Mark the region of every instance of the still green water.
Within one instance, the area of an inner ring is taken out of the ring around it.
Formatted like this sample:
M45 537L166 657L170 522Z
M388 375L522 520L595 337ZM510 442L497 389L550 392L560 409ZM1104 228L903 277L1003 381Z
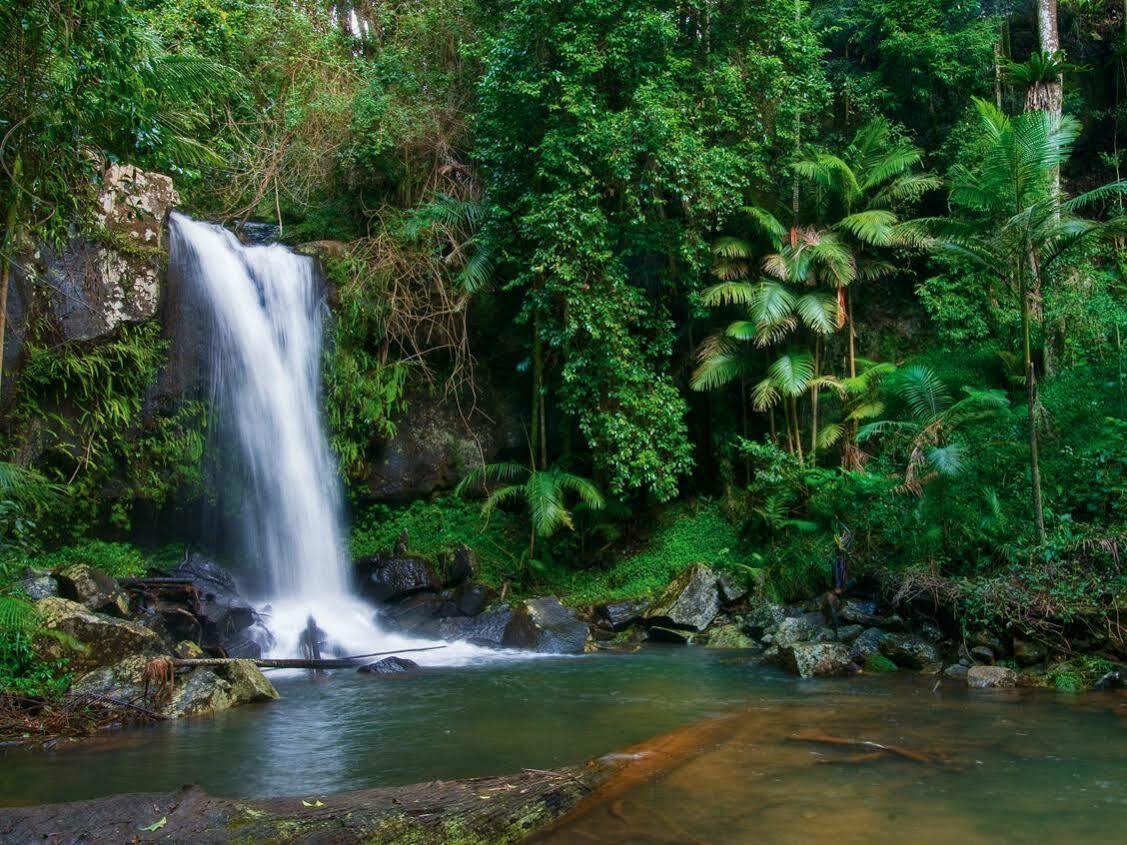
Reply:
M429 671L416 677L385 679L340 672L320 681L298 677L277 680L281 701L119 734L84 747L47 753L9 752L0 761L0 800L7 805L72 800L125 792L170 790L190 782L223 796L322 795L344 790L552 767L579 762L707 718L733 713L730 730L673 765L571 820L545 841L576 842L929 841L1122 841L1127 820L1127 699L1112 695L1069 696L1011 691L969 691L953 682L910 676L803 681L748 664L739 653L668 647L634 654L535 659ZM901 746L944 762L935 765L802 739L815 734Z

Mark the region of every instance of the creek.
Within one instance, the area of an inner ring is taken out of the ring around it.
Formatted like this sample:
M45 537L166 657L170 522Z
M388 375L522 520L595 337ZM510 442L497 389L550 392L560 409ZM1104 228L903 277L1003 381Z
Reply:
M9 752L0 766L0 796L7 805L62 801L199 784L214 795L238 797L285 795L321 796L368 787L551 768L583 761L702 720L728 717L708 741L581 809L541 839L551 843L788 842L1110 841L1127 827L1126 699L1112 695L1069 696L1018 690L978 691L920 676L805 681L749 664L742 653L669 647L647 649L639 653L495 662L484 659L456 668L439 666L410 677L374 678L342 671L321 679L293 676L277 680L282 701L128 731L56 753ZM881 743L930 757L929 763L819 741L825 737Z

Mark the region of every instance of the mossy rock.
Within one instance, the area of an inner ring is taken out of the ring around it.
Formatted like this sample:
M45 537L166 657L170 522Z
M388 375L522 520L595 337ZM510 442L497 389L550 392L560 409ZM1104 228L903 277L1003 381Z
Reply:
M889 673L898 671L897 665L890 659L880 654L875 653L870 655L865 659L864 668L865 672L878 673Z

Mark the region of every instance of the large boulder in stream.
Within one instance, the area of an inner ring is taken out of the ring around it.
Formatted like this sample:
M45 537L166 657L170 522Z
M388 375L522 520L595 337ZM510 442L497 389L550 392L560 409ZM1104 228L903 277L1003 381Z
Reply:
M602 604L596 610L596 617L599 624L614 631L621 631L638 621L646 610L647 604L644 600L627 600Z
M242 704L266 701L279 698L277 691L251 660L236 660L229 664L216 667L196 667L182 679L178 677L169 703L163 710L165 715L175 718L209 714Z
M554 654L575 654L584 652L589 636L588 626L576 616L575 611L562 605L555 596L525 600L515 607L502 639L502 644L507 647Z
M942 669L940 652L935 645L921 637L915 635L888 633L880 640L880 651L882 655L895 663L898 667L936 673Z
M57 597L40 600L37 605L44 631L36 640L36 652L44 659L66 658L72 671L81 672L112 664L132 655L156 656L167 650L159 635L150 629L137 623L94 612L76 602Z
M965 677L968 687L975 688L1012 688L1017 686L1018 676L1014 670L1003 666L973 666L968 669Z
M362 586L365 594L374 601L383 602L399 599L417 593L429 591L437 591L442 586L431 564L424 558L408 556L391 556L377 555L359 563L361 568L367 572Z
M804 678L847 675L857 672L858 668L852 661L848 647L839 643L796 643L779 648L778 661L782 667Z
M646 624L668 628L696 631L704 631L720 611L720 600L717 587L717 574L703 562L692 565L677 577L645 612L644 617Z
M75 564L56 571L54 575L58 585L58 593L61 597L78 602L93 611L124 618L128 618L130 609L128 595L118 585L114 578L101 570L86 564Z
M359 673L380 676L391 676L408 674L416 672L420 667L416 662L406 658L395 656L391 656L360 667L357 671Z
M226 569L201 554L192 553L170 573L173 577L190 579L199 597L198 607L193 608L198 631L192 629L193 621L179 604L159 603L154 610L161 615L168 631L173 639L198 638L203 648L231 657L244 658L257 658L261 656L263 645L269 643L269 634L257 610L241 594L234 578Z

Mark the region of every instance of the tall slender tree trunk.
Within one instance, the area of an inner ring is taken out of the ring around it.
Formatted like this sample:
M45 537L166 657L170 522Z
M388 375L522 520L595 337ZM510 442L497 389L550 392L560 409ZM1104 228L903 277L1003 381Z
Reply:
M19 218L19 187L18 182L22 175L22 159L18 154L13 162L12 173L13 181L11 198L5 216L5 227L3 240L0 244L0 389L3 382L3 352L6 336L6 315L13 255L19 242L17 230Z
M1042 495L1042 484L1039 463L1039 444L1037 430L1037 410L1038 404L1036 376L1032 354L1030 293L1024 272L1022 272L1019 286L1021 298L1021 311L1024 365L1027 393L1028 415L1028 432L1030 448L1030 463L1033 513L1038 542L1044 544L1046 539ZM1034 253L1031 246L1028 251L1031 263L1031 269L1036 266Z
M1058 0L1037 0L1037 16L1038 46L1041 52L1052 56L1060 50L1058 19ZM1054 81L1046 82L1031 87L1030 94L1039 88L1037 108L1048 111L1057 116L1061 116L1063 101L1063 90L1060 78Z
M810 443L810 455L812 463L816 461L819 420L819 391L816 384L811 384L810 395L812 419L812 425ZM816 382L820 374L820 339L815 335L814 362L814 381Z
M544 419L545 405L543 395L543 351L539 328L539 319L538 315L533 318L533 382L531 416L531 431L532 447L531 452L532 470L543 469L547 465L546 426Z

